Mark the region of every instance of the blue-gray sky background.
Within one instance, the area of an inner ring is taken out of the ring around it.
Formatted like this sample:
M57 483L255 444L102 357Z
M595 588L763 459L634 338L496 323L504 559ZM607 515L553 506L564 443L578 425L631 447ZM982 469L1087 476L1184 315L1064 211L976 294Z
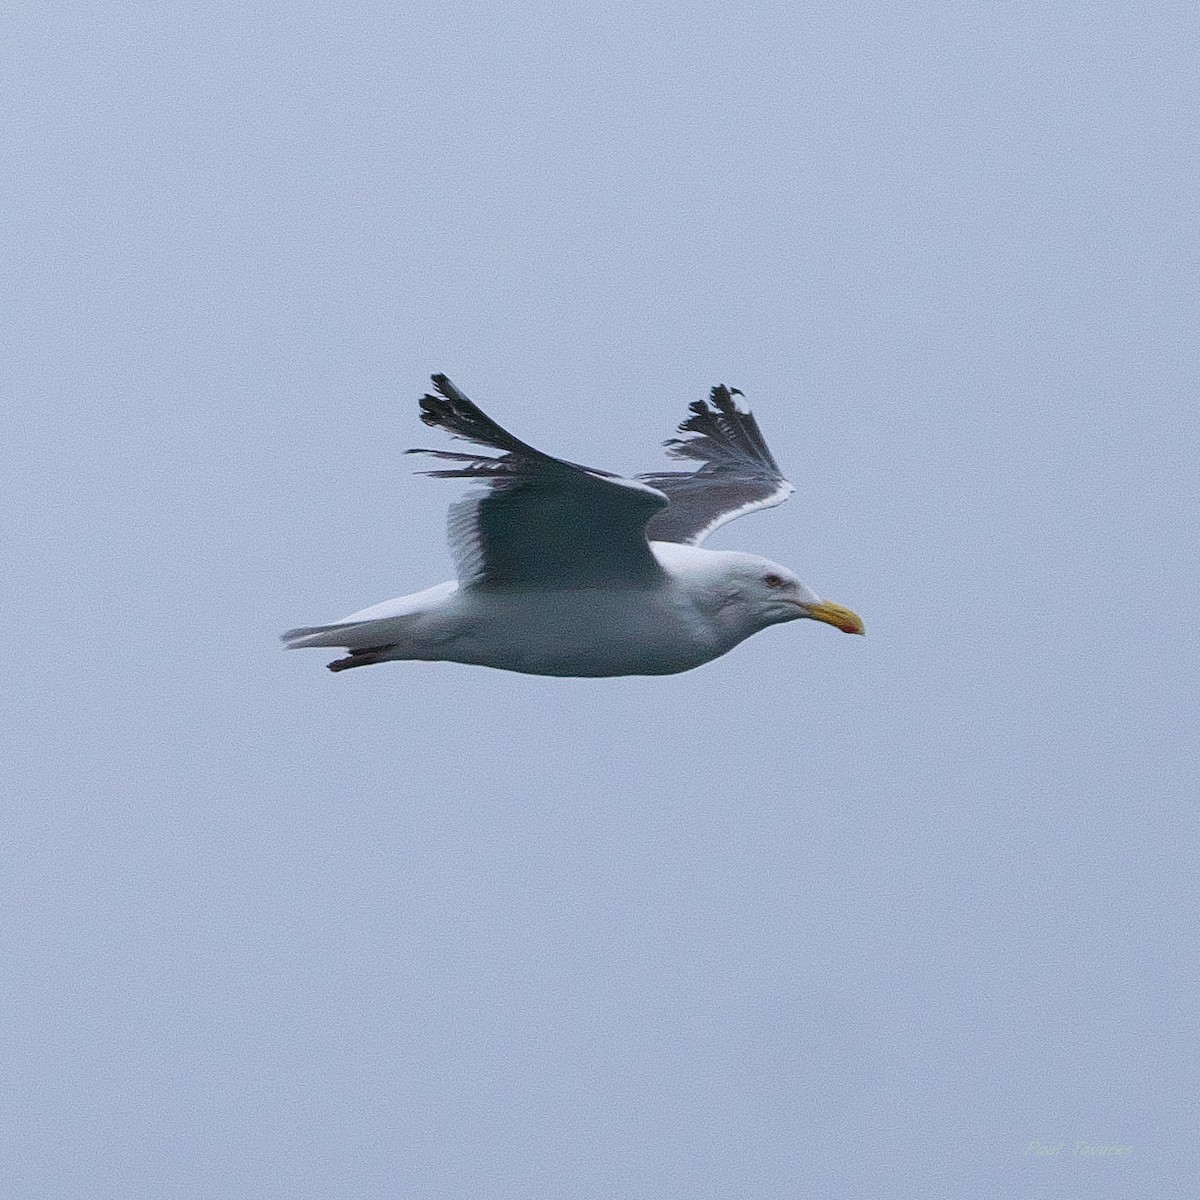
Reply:
M1197 1183L1196 674L1197 10L1193 4L632 4L23 4L4 17L3 388L5 751L0 877L1 1192L16 1197L508 1198L1161 1197ZM321 652L283 653L276 635L448 577L442 522L456 486L415 476L402 449L438 439L416 421L415 398L441 369L513 430L551 451L616 471L650 470L688 402L720 380L743 388L799 490L790 505L725 528L713 544L762 551L866 618L866 640L807 624L769 630L701 671L663 680L551 681L450 665L395 664L333 677ZM1133 1147L1120 1161L1073 1155L1075 1140Z

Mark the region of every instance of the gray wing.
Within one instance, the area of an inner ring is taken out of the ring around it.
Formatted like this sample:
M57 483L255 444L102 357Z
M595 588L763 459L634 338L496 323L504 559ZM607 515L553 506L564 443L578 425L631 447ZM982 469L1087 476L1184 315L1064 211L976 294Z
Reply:
M651 486L551 457L522 442L490 419L443 375L432 376L437 394L420 398L421 421L460 438L503 452L498 456L422 449L408 450L458 464L427 473L435 477L472 479L484 484L450 507L449 540L462 586L560 589L628 586L654 582L663 572L649 547L645 528L649 519L667 504L667 497Z
M640 474L638 478L667 495L670 506L652 517L646 531L651 540L699 544L715 529L743 514L783 503L794 490L777 465L751 412L738 408L733 398L742 392L719 385L712 389L709 400L690 404L691 415L680 424L679 433L694 435L665 441L670 458L697 460L701 465L693 471Z

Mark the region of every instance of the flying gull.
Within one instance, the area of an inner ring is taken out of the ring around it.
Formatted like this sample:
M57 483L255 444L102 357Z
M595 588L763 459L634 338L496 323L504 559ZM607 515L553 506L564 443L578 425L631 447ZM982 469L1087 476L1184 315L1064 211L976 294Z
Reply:
M805 618L825 622L847 633L864 633L862 620L848 609L819 597L787 568L753 554L705 549L701 544L714 529L746 513L780 504L794 490L777 465L752 414L737 403L738 390L715 386L707 401L694 401L677 437L665 442L669 456L699 464L691 470L644 474L633 480L552 457L517 439L488 417L444 375L432 376L436 393L420 398L422 422L500 454L418 449L448 465L427 474L476 481L478 486L449 508L449 540L458 579L362 610L334 624L294 629L282 636L289 648L342 647L350 654L327 665L333 672L393 660L453 661L540 675L587 677L672 674L701 666L769 625Z

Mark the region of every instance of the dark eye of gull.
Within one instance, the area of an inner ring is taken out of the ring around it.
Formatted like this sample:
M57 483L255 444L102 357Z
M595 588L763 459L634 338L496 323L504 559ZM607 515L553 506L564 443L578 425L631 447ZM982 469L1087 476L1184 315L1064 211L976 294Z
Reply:
M785 580L779 575L773 573L765 575L763 581L768 587L775 589L785 586Z

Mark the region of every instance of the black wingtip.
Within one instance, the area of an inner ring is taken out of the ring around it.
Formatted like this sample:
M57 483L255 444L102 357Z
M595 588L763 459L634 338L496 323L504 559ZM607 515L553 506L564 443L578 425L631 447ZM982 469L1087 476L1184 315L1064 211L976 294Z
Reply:
M547 457L517 438L495 422L451 382L448 376L439 373L430 376L438 395L427 393L419 398L419 418L428 426L442 429L454 436L515 455L538 459Z
M737 408L733 400L733 396L744 396L740 389L730 388L725 384L714 385L710 392L710 404L719 412L728 415L737 414Z
M730 454L752 461L774 473L779 473L779 468L769 450L754 417L748 408L740 407L734 402L734 396L744 396L741 390L720 384L711 387L709 397L689 403L689 415L678 427L678 433L689 436L670 438L663 443L671 457L691 459L709 463L727 459Z
M470 419L473 415L475 407L444 373L435 373L430 377L437 395L426 393L419 398L420 420L431 427L445 427L458 434L454 426L463 424L464 418Z

